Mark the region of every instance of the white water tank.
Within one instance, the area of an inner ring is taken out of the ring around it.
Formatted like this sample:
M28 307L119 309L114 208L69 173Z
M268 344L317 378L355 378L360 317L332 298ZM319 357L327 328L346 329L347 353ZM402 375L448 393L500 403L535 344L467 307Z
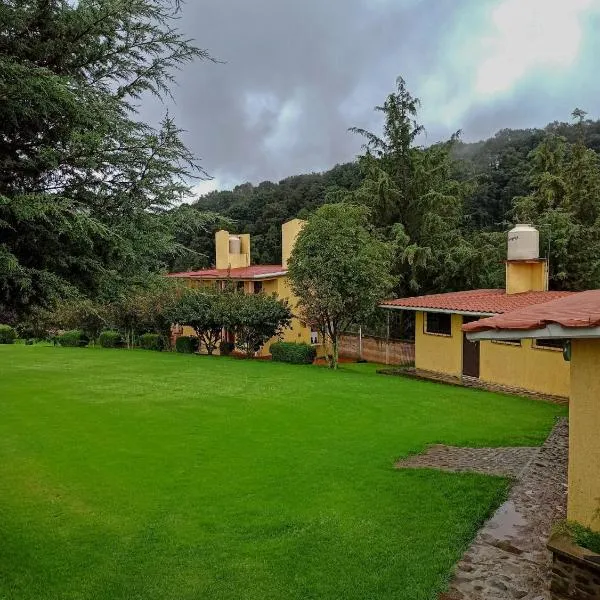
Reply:
M539 231L529 224L517 224L513 229L508 232L508 247L507 256L508 260L530 260L539 258Z
M240 254L241 252L241 241L240 237L236 236L230 236L229 239L229 254Z

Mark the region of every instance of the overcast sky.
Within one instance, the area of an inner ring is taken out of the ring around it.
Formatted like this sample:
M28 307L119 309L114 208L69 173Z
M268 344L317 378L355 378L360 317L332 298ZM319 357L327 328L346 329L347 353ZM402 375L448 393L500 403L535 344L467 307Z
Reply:
M141 114L154 120L167 108L186 132L186 141L214 179L198 186L198 192L228 188L242 182L277 181L289 175L327 169L338 163L353 159L360 150L360 139L346 131L352 125L380 131L381 119L372 109L393 90L396 76L403 75L411 92L422 99L421 120L428 132L425 143L436 141L461 128L466 141L488 137L500 128L541 126L552 120L566 120L575 106L586 109L592 118L599 118L600 0L187 0L179 26L224 64L196 63L179 72L174 104L163 106L148 102Z

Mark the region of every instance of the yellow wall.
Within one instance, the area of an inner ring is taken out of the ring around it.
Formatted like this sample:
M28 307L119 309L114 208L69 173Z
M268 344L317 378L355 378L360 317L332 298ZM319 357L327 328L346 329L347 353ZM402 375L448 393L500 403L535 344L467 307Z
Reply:
M520 293L530 291L548 291L548 265L546 260L540 260L538 261L506 261L506 290L507 294Z
M293 314L297 315L297 299L293 294L289 286L289 280L285 275L276 279L263 282L263 291L267 294L275 293L280 299L286 299L290 306ZM310 344L310 327L304 325L298 317L294 316L291 323L291 327L284 330L280 339L287 342L295 342L299 343L304 342ZM263 347L258 355L264 356L270 354L269 348L272 343L279 340L277 338L272 338ZM318 357L324 355L324 350L321 344L317 348Z
M569 414L569 463L568 518L600 532L600 344L600 340L574 340L572 342L571 373L571 396Z
M490 341L480 341L480 380L550 395L569 397L570 387L570 363L565 361L560 350L533 347L533 340L522 340L521 346L494 343ZM463 334L461 330L463 316L456 314L452 315L452 336L424 333L425 313L417 311L415 329L415 368L451 375L458 377L462 376L462 354Z
M419 369L443 373L455 376L460 376L462 371L462 315L452 314L451 336L424 333L424 312L417 312L415 328L415 366Z
M565 361L561 350L542 348L534 348L532 339L523 339L520 346L509 344L495 343L491 341L480 341L480 380L508 386L517 387L544 394L568 397L570 385L570 363Z
M224 230L220 230L215 233L215 238L216 258L215 265L217 269L225 269L229 268L229 232Z
M282 225L282 264L284 269L287 269L288 260L292 251L297 237L305 223L305 221L298 219L294 219L287 222Z

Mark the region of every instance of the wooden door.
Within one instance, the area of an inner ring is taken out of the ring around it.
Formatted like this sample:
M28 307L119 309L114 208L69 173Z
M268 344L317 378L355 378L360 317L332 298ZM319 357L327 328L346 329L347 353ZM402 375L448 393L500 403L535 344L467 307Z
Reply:
M466 334L463 334L462 365L462 374L466 376L474 377L478 378L480 373L480 345L479 341L469 341L466 336ZM463 317L463 324L477 319L479 318L471 318Z

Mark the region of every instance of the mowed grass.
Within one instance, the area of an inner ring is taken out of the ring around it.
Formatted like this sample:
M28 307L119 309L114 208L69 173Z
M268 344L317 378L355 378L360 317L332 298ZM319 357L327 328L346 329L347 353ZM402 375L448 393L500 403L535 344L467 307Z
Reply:
M454 565L484 519L504 499L508 481L486 476L446 474L430 470L397 471L394 460L438 442L460 445L538 445L545 438L562 408L541 402L375 374L372 364L346 366L337 374L324 368L139 351L15 346L0 346L0 599L179 600L186 599L432 599L445 587Z

